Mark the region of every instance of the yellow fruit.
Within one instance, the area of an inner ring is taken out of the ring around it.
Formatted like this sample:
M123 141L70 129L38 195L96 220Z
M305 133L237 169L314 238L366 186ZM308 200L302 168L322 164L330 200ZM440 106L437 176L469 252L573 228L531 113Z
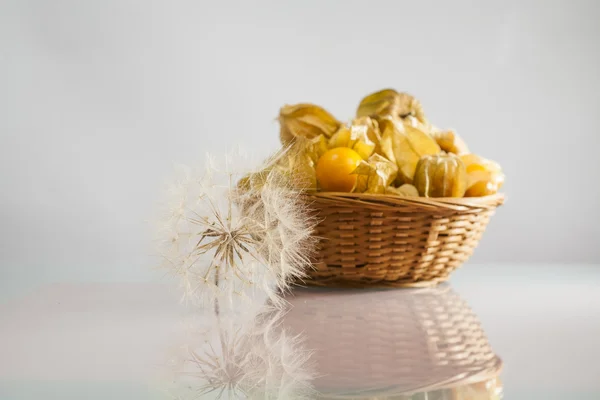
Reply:
M319 158L316 168L316 176L321 190L335 192L352 192L357 180L357 175L352 174L361 162L362 158L357 152L348 148L340 147L329 150Z
M366 161L374 152L379 142L378 133L374 130L376 126L376 122L371 120L367 117L366 118L354 120L350 126L342 126L330 139L328 144L329 148L347 147L355 151ZM376 139L377 143L373 141L372 137Z
M375 144L374 152L380 154L381 154L380 142L381 140L381 135L378 124L376 120L369 117L364 116L354 119L352 122L352 127L356 130L362 130L366 131L366 135L370 142Z
M414 186L417 188L420 195L426 197L463 197L467 188L467 175L465 166L459 157L453 154L438 154L425 156L421 158L416 168L414 179Z
M468 173L467 189L464 197L478 197L492 195L498 192L504 182L504 175L500 172L493 172L486 170L478 170Z
M478 197L491 195L497 193L502 186L505 178L503 173L499 164L491 160L486 159L475 154L465 154L460 157L466 167L468 177L465 197Z
M468 154L464 154L460 156L461 159L465 165L468 173L476 171L480 171L501 172L501 168L499 164L491 160L482 157L472 153Z

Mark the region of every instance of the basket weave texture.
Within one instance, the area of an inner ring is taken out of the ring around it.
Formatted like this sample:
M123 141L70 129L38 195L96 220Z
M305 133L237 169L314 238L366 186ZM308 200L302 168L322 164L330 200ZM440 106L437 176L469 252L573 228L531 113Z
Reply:
M293 333L303 333L306 348L313 350L313 360L317 367L317 378L313 383L323 399L362 399L430 391L466 385L496 377L501 371L502 361L493 351L477 317L465 301L446 284L433 288L392 291L338 291L322 292L315 289L297 289L290 301L291 307L283 323Z
M305 284L319 286L367 286L418 287L435 285L446 280L453 271L469 258L477 245L491 217L504 200L503 194L476 198L443 198L403 197L388 195L331 193L315 193L305 195L319 221L315 234L320 240L314 269L309 271Z

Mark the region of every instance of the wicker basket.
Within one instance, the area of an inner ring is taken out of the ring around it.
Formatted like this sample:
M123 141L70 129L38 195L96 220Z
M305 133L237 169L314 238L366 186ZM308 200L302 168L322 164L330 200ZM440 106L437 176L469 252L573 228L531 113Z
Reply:
M369 285L400 287L418 287L435 285L446 280L452 272L468 259L477 245L495 209L504 202L503 194L477 198L449 198L439 199L368 194L316 193L305 195L320 220L315 234L321 239L314 268L308 274L305 284L319 286L353 286L357 287Z
M292 305L282 324L293 334L303 334L305 348L313 351L312 361L316 364L315 388L321 394L320 399L365 399L404 395L456 388L495 378L501 372L502 362L493 352L476 316L465 302L447 284L435 288L409 289L404 291L372 290L359 292L334 289L297 289L289 300Z

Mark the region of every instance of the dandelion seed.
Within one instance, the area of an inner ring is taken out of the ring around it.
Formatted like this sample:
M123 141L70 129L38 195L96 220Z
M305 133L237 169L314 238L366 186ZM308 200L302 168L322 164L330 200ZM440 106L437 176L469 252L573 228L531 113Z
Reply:
M181 176L169 192L172 197L161 232L162 239L160 247L164 267L173 275L179 278L184 301L204 305L215 301L232 306L234 298L249 299L261 295L277 305L283 304L280 293L289 289L290 281L304 277L306 268L310 267L310 258L314 245L313 231L314 223L299 192L294 189L289 178L274 166L281 160L285 153L281 152L258 168L250 169L237 165L245 162L239 152L224 157L224 164L220 166L215 157L207 155L205 169L199 174L186 167L180 168ZM249 174L254 174L261 177L261 187L240 189L237 182Z

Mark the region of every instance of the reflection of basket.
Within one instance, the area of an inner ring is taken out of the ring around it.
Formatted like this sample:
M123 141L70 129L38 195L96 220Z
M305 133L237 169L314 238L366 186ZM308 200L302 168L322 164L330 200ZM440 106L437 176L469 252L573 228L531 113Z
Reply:
M314 351L313 358L318 367L317 374L321 377L314 381L316 389L326 398L368 398L376 396L410 394L478 382L495 377L500 371L501 361L492 351L475 315L462 299L446 285L435 288L398 291L370 291L360 292L305 290L298 289L290 301L293 306L283 322L295 333L304 332L307 348Z
M307 284L322 286L360 286L373 284L383 286L426 286L445 281L451 272L458 267L472 254L497 206L502 204L504 198L502 194L478 198L451 198L438 199L366 194L318 193L306 195L320 220L315 234L321 239L314 270L308 272Z

